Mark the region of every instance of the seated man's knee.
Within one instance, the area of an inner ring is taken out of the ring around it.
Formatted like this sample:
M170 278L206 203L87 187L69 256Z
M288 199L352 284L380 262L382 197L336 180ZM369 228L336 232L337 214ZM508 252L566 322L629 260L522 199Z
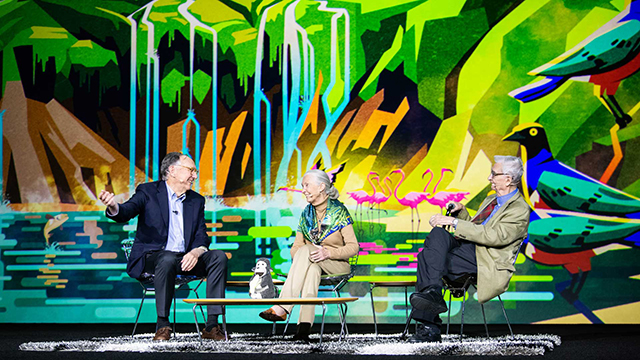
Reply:
M206 252L205 252L203 256L208 261L206 262L218 263L223 265L226 266L228 259L226 255L223 251L219 250L210 250Z
M424 243L425 247L427 247L432 243L435 241L440 241L447 238L450 235L448 231L441 227L434 227L427 236Z

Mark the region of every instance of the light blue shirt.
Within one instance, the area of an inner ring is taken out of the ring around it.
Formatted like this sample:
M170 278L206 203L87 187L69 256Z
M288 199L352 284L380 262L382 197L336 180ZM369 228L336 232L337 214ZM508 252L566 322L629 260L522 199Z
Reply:
M511 197L515 195L518 190L516 189L510 193L500 196L496 197L497 203L490 215L482 222L482 225L485 225L491 218L499 209L502 205L508 201Z
M183 207L183 202L187 194L182 194L179 198L176 194L165 181L168 194L169 216L168 238L165 250L175 252L185 252L184 226Z

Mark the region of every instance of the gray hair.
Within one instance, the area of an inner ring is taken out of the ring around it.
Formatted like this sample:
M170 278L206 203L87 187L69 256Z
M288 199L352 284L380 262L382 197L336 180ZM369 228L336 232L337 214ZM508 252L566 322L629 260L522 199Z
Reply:
M339 195L339 191L334 187L330 180L328 176L324 171L315 169L307 171L304 175L305 176L309 175L313 177L318 185L323 184L325 185L325 193L332 199L338 199Z
M161 165L161 170L162 178L163 180L167 180L169 172L169 167L177 164L180 160L182 156L184 156L182 153L178 152L171 152L166 155L163 159Z
M503 173L511 177L513 184L517 186L521 183L521 178L524 171L523 167L523 163L520 157L514 156L505 156L496 155L494 158L495 163L503 163Z

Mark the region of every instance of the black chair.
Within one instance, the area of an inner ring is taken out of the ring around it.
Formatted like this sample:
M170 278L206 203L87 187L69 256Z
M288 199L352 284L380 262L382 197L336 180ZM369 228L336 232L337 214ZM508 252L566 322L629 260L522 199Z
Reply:
M206 278L193 275L176 275L175 287L176 291L182 290L193 291L197 299L199 299L197 292L199 287ZM136 331L140 315L145 298L149 292L155 293L154 275L145 272L137 279L143 290L141 301L137 314L132 334L130 335L133 337ZM128 262L134 239L126 239L121 242L121 248L125 254L125 256ZM176 297L174 294L173 305L173 331L175 334L176 312ZM198 281L196 288L191 288L188 284L193 281ZM200 309L204 320L206 323L206 318L202 306Z
M451 305L452 297L458 298L462 298L461 321L460 336L460 340L462 340L464 321L465 306L469 287L472 286L477 290L477 273L469 273L455 279L451 279L445 276L442 280L443 280L445 295L447 290L449 292L447 330L445 334L449 335L451 312ZM504 305L500 295L496 296L500 302L503 314L507 323L512 339L514 336ZM488 327L485 314L484 304L480 304L481 306L486 336L489 337ZM407 321L403 334L405 336L408 332L408 327L412 318L413 310ZM523 243L523 241L519 246L518 250L515 254L514 265Z

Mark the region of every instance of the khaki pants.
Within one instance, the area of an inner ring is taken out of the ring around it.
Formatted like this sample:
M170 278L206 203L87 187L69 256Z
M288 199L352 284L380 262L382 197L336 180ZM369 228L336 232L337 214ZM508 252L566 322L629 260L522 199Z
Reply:
M333 274L347 273L351 270L348 261L327 259L317 263L312 262L309 258L309 254L317 249L314 245L308 244L299 249L294 256L292 265L287 278L281 291L280 298L317 297L320 282L322 273ZM315 313L315 305L305 305L300 307L300 314L298 323L308 323L313 324ZM288 314L292 312L293 305L282 306Z

